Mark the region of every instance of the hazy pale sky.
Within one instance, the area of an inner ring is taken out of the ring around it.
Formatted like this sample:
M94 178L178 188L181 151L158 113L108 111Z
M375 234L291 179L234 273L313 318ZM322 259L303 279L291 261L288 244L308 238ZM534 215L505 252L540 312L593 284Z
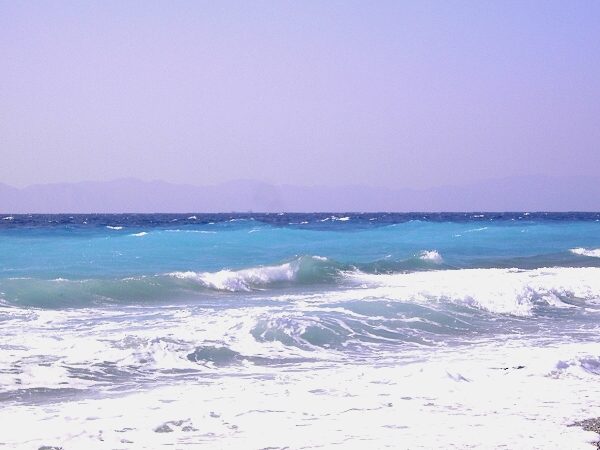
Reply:
M243 178L275 183L340 185L355 184L419 188L531 173L550 175L596 175L600 162L600 1L361 1L265 1L160 2L0 1L0 182L19 186L40 183L133 177L203 185Z

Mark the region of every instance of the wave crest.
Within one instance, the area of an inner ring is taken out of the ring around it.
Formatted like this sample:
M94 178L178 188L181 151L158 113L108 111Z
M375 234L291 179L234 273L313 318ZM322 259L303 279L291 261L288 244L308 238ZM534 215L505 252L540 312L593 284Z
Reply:
M291 263L286 263L276 266L270 266L239 270L240 271L224 270L216 272L195 272L191 271L181 272L173 272L168 274L169 276L180 279L191 280L211 289L234 292L243 291L249 291L261 288L277 282L293 281L296 277L298 269L297 264Z
M441 255L438 251L434 250L425 250L419 253L419 259L426 261L429 261L437 264L441 264L443 261L443 259Z
M358 271L347 273L346 277L363 287L362 291L356 290L364 298L384 298L415 303L447 302L462 306L474 307L494 313L528 316L537 308L546 306L564 308L585 304L589 306L600 303L600 268L547 268L531 270L505 269L470 269L388 274L368 274Z
M326 279L331 274L336 271L327 258L316 256L304 256L289 262L277 265L256 267L238 270L223 269L217 272L206 272L180 271L166 274L170 277L183 280L190 280L210 289L233 292L246 292L276 285L294 282L312 282Z
M571 251L570 252L577 255L592 257L600 258L600 248L598 249L575 248L574 248L569 250Z
M320 256L302 256L279 264L253 267L237 270L225 269L213 272L181 271L159 274L107 279L36 279L0 278L0 291L6 305L36 306L44 308L81 307L114 303L139 303L182 300L187 300L206 295L206 291L241 292L289 287L310 289L295 293L282 291L282 296L291 300L297 296L300 301L323 303L341 303L349 300L368 301L383 299L387 301L418 304L436 308L436 304L452 304L458 307L471 307L494 313L527 316L553 308L571 308L600 309L600 267L563 268L557 267L528 270L495 268L485 269L447 269L442 265L436 265L436 270L432 270L431 261L425 261L430 267L415 267L410 261L411 270L399 263L383 261L379 263L343 264Z

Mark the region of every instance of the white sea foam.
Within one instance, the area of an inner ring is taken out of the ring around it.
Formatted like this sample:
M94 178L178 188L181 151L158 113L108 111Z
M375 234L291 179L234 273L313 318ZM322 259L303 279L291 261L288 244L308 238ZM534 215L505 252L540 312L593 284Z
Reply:
M600 258L600 248L598 249L575 248L574 248L569 250L571 251L570 252L574 254L583 256Z
M299 267L299 261L294 261L275 266L267 266L244 269L236 271L228 270L223 270L216 272L195 272L191 271L183 272L174 272L167 274L175 278L195 281L211 289L234 292L243 291L248 291L263 288L273 283L288 281L293 281L296 277Z
M42 310L8 309L14 317L2 323L0 366L0 390L13 398L0 408L0 423L12 424L2 429L2 441L6 448L36 448L52 446L87 449L184 447L190 443L227 449L248 448L290 447L355 448L357 442L368 441L371 448L438 448L441 441L453 448L499 448L588 449L597 436L569 424L595 415L600 392L600 345L596 339L569 338L568 323L559 323L560 334L516 334L497 337L489 329L484 339L467 338L464 345L441 345L414 349L409 345L380 347L370 360L367 354L315 346L305 349L294 345L321 324L319 320L348 310L331 304L333 293L343 302L362 300L414 301L411 296L424 291L438 295L499 295L518 285L531 290L532 298L545 291L597 296L600 285L600 268L559 269L530 270L496 269L434 271L411 274L378 275L352 274L361 285L334 292L315 292L315 302L277 302L219 309L188 305ZM200 346L222 347L243 358L225 367L186 358ZM254 331L260 321L288 343ZM239 275L259 270L287 272L284 265L235 271ZM283 364L250 363L245 356L287 361ZM368 311L350 312L351 320L362 321ZM334 324L348 334L356 331L340 320ZM43 406L30 404L41 391L45 397ZM375 313L368 316L371 321L390 320ZM424 297L416 300L431 303L436 298ZM422 321L417 316L407 321Z
M195 230L183 229L185 230L179 229L167 229L166 232L177 233L188 233L207 234L217 234L217 232L215 231L199 230Z
M545 268L533 270L501 269L471 269L422 272L395 274L366 274L358 271L346 273L348 279L358 283L363 289L353 290L352 295L356 299L385 298L408 302L420 302L425 303L445 301L480 308L491 312L524 316L531 315L537 305L550 305L554 307L571 307L562 300L583 301L593 304L598 304L600 300L600 268ZM347 298L348 293L338 292L329 294L333 301L336 297Z
M14 220L14 217L12 216L5 216L7 217L3 217L2 220L5 220L10 221Z
M121 230L124 228L121 226L112 226L108 225L107 227L106 225L106 228L114 230Z
M481 228L477 228L466 230L465 233L474 232L483 231L488 229L488 227L479 227Z
M419 259L433 262L437 264L443 263L443 259L439 252L435 250L423 250L419 255Z
M137 232L139 233L134 233L129 236L140 237L145 236L149 233L147 232Z
M197 217L194 215L189 217L188 216L187 220L197 220Z
M333 289L313 295L303 294L297 298L306 304L345 301L349 298L368 301L384 298L391 301L422 303L429 305L446 302L482 309L494 313L522 316L531 316L539 307L570 308L575 305L595 307L600 304L600 268L546 268L531 270L505 269L470 269L388 274L369 274L358 271L345 272L343 278L347 281ZM275 266L258 267L239 270L223 270L216 272L174 272L168 275L174 278L191 280L211 289L229 291L248 291L270 287L280 282L296 282L303 258L287 263ZM324 257L312 256L313 261L327 261ZM289 300L294 300L295 295L283 295ZM434 261L438 261L437 257L429 255Z
M343 222L348 221L352 218L348 217L350 216L338 217L334 215L334 216L327 217L321 220L320 221L320 222L324 222L329 220L334 221L341 221Z
M326 364L300 363L301 370L286 370L279 367L247 367L248 376L239 377L233 368L217 376L199 377L201 381L179 380L160 384L152 389L136 389L113 395L90 396L84 400L56 402L47 408L8 403L0 411L0 421L14 425L3 429L2 440L8 448L37 448L50 445L85 449L183 447L191 442L227 449L239 448L241 441L248 448L290 447L355 448L354 443L368 440L372 448L438 448L441 441L453 448L588 449L598 435L569 425L593 414L600 394L598 375L584 368L586 359L597 359L600 349L596 343L574 345L561 341L548 348L531 341L490 344L459 347L448 351L441 349L416 362L382 358L377 365L330 362ZM43 367L23 376L27 387L37 386L28 379L76 382L59 366ZM156 352L155 358L168 357L168 341L154 339L148 348ZM226 320L221 332L229 333L233 323ZM122 353L132 353L128 347Z

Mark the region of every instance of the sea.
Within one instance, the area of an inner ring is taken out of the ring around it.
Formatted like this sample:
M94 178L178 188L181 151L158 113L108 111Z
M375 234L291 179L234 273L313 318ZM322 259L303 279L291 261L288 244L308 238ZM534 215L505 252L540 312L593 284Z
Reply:
M441 448L590 449L599 436L576 425L579 421L600 416L600 213L311 213L0 215L0 448L40 450L198 448L249 449L437 449Z

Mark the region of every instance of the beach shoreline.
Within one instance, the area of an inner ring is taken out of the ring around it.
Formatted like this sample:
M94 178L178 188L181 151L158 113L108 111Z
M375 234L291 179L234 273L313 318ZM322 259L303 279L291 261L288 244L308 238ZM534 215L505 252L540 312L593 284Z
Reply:
M586 431L590 431L598 434L598 440L594 443L599 450L600 448L600 417L594 417L596 418L591 418L583 420L574 423L570 426L575 426L583 428Z

